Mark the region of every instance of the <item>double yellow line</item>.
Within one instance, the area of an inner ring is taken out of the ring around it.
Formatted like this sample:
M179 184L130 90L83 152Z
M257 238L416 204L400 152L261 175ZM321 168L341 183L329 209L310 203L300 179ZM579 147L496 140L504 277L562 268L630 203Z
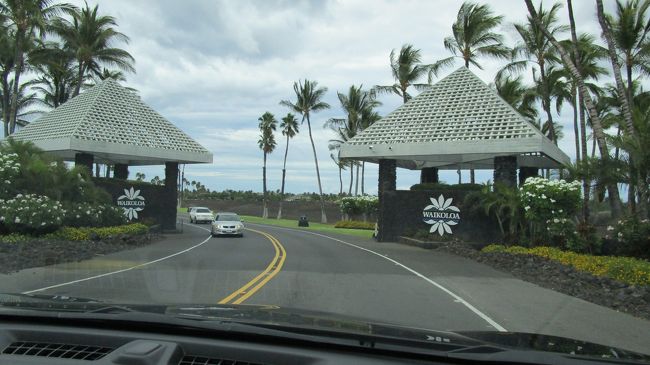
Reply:
M273 259L269 264L264 271L240 288L220 301L219 304L240 304L250 297L261 288L276 275L280 272L286 258L286 252L284 248L278 240L268 233L248 228L246 229L264 236L270 240L274 247L275 251L275 255Z

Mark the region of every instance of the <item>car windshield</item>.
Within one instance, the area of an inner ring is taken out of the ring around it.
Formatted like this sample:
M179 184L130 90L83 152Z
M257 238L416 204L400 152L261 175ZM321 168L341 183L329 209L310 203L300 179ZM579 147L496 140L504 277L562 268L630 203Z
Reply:
M114 305L229 306L241 311L264 308L270 315L238 317L304 327L335 326L341 331L374 331L379 323L395 325L403 338L413 328L503 339L522 333L556 336L634 352L650 352L650 0L508 0L198 1L0 0L0 115L0 310L8 295L23 294L22 300L80 298ZM540 342L511 340L511 347ZM573 353L564 345L550 349Z

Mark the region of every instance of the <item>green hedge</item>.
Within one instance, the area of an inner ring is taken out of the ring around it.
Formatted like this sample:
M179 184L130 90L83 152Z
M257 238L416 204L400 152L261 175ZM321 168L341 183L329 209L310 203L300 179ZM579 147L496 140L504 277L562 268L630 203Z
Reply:
M144 234L148 232L148 228L146 225L137 223L119 226L95 228L93 227L82 227L78 228L74 227L64 227L48 236L52 238L73 241L83 241L90 240L92 236L96 234L100 238L108 238L106 237L122 234L127 234L131 235Z
M374 230L375 228L375 223L371 222L355 221L338 221L335 225L334 227L337 228L360 229L365 230Z
M632 285L650 285L650 262L628 257L602 256L595 256L566 251L551 247L540 246L532 248L528 248L517 246L508 247L500 245L490 245L483 248L482 252L503 252L512 254L527 255L533 255L546 258L574 268L579 271L586 272L596 276L602 276L611 278Z
M449 185L442 183L424 183L422 184L416 184L411 186L410 190L415 191L434 191L438 192L457 191L480 191L484 186L480 184L476 184L466 183Z

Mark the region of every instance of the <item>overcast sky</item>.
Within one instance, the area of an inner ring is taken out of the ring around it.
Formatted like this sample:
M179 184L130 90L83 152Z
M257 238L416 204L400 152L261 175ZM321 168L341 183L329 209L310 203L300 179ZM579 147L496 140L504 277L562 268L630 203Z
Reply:
M444 1L305 1L281 0L239 1L115 0L105 1L87 0L92 7L99 2L99 12L115 16L120 30L130 37L130 43L122 46L134 56L137 73L128 75L127 85L136 88L144 101L215 154L212 165L188 165L185 172L186 178L200 181L211 189L261 190L262 154L257 145L258 136L257 119L267 110L279 119L289 111L278 104L281 99L294 99L292 85L295 80L308 78L329 89L325 99L333 108L313 115L312 120L324 191L332 193L339 190L338 170L332 161L327 146L332 134L321 126L329 117L343 117L336 95L337 91L345 92L351 84L369 86L393 84L389 67L389 52L407 42L422 50L424 64L449 56L442 39L451 34L451 25L462 2L450 0ZM305 124L300 134L291 140L287 165L287 190L291 192L317 191L314 163ZM520 0L487 1L494 11L506 17L499 31L505 35L507 45L512 46L517 39L512 24L523 22L527 14L525 4ZM600 35L593 0L573 1L578 31ZM279 189L285 141L279 131L276 136L278 147L269 158L269 189ZM564 138L559 146L570 156L574 156L571 108L567 107L559 119L564 126ZM489 84L504 62L481 58L484 70L470 68ZM419 180L419 172L398 169L398 188L407 188ZM381 96L380 114L385 115L395 109L402 100L396 95ZM376 193L377 165L367 164L365 192ZM130 170L132 178L136 171L144 171L149 179L156 175L163 176L162 167ZM440 177L449 182L457 181L456 172L443 172ZM492 178L492 171L480 171L477 176L481 182ZM567 10L561 10L562 21L568 24ZM456 66L445 71L442 77L462 64L458 61ZM350 174L344 171L344 187ZM611 8L613 1L606 1L606 7ZM466 171L462 180L470 180ZM83 1L72 1L82 7Z

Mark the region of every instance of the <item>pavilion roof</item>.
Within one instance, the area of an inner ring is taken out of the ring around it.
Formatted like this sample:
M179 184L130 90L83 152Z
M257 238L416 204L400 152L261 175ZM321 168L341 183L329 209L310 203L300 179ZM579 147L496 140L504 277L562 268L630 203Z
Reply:
M212 163L212 154L189 136L142 101L136 93L113 80L108 79L87 90L17 131L12 137L19 140L27 140L44 150L60 156L67 160L74 160L75 153L80 152L94 154L96 162L113 163L125 163L131 165L156 165L168 162L191 163Z
M339 157L374 162L383 159L395 159L400 167L419 169L426 167L437 167L441 169L471 168L478 169L493 169L493 158L499 156L517 155L519 166L544 167L556 167L570 162L569 157L479 78L465 67L461 67L431 87L398 108L342 145Z

